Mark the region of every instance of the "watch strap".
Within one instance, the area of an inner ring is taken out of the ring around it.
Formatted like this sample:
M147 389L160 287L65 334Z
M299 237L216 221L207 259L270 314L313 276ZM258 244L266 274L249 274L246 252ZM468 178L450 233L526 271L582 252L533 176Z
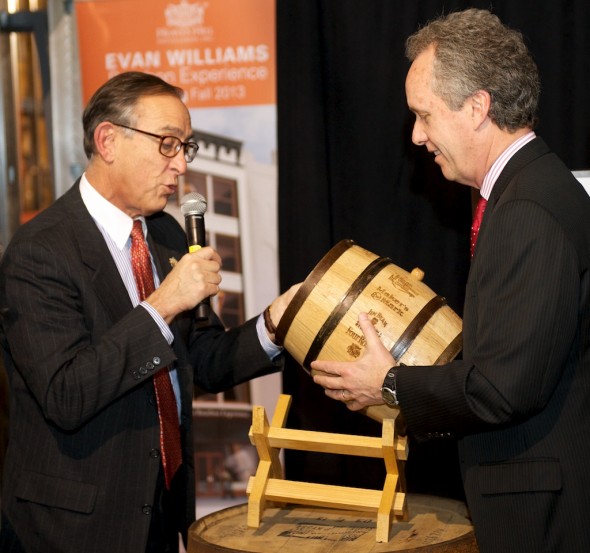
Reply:
M397 406L399 403L397 396L397 375L399 367L395 366L390 368L387 372L383 382L381 390L382 392L382 397L385 403L391 406Z

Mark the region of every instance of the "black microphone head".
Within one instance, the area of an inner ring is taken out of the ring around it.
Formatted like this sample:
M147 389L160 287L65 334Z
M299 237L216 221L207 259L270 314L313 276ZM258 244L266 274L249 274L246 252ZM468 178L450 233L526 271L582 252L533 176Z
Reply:
M200 194L196 192L192 192L187 194L183 196L181 203L181 211L183 216L194 215L202 215L206 212L207 208L207 202L205 198Z

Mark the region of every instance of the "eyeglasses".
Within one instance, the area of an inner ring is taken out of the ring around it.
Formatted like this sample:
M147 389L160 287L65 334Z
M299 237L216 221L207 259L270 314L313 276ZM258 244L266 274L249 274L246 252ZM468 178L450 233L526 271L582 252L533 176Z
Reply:
M192 141L184 142L177 137L169 135L160 135L135 128L122 124L116 123L112 123L113 125L131 130L156 138L160 139L159 151L164 157L172 158L176 156L182 147L184 148L184 157L187 163L193 162L199 148L198 144Z

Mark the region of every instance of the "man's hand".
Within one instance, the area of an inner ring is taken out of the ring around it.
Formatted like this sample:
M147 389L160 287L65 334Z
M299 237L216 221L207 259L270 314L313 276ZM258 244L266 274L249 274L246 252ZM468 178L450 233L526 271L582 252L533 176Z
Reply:
M284 293L273 300L268 309L271 321L271 325L276 329L287 307L299 289L302 283L299 283L292 286ZM275 340L275 334L269 330L269 326L267 323L266 327L269 337L274 342Z
M371 405L383 404L381 393L382 384L388 369L397 364L391 354L382 343L367 314L359 313L359 323L367 342L366 348L362 355L356 360L351 362L327 361L314 361L311 365L314 382L325 388L325 394L330 398L344 402L350 410L356 411Z
M210 247L204 247L193 253L185 254L161 283L159 287L145 300L157 310L169 325L179 313L192 309L207 297L216 295L219 291L219 286L221 279L219 272L221 268L221 259L217 252Z

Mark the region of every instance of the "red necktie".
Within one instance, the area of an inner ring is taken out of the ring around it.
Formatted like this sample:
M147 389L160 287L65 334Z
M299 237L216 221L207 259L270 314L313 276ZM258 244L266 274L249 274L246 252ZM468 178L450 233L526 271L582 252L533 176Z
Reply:
M471 230L470 249L471 257L474 255L475 247L483 216L487 203L486 199L480 196L479 201L478 201L473 219Z
M176 471L182 463L182 458L180 434L176 400L169 374L168 368L159 371L154 377L154 384L160 423L160 445L166 485L168 489ZM140 220L135 220L131 234L131 257L132 267L139 295L140 301L146 299L155 289L149 250L143 234L142 224Z

